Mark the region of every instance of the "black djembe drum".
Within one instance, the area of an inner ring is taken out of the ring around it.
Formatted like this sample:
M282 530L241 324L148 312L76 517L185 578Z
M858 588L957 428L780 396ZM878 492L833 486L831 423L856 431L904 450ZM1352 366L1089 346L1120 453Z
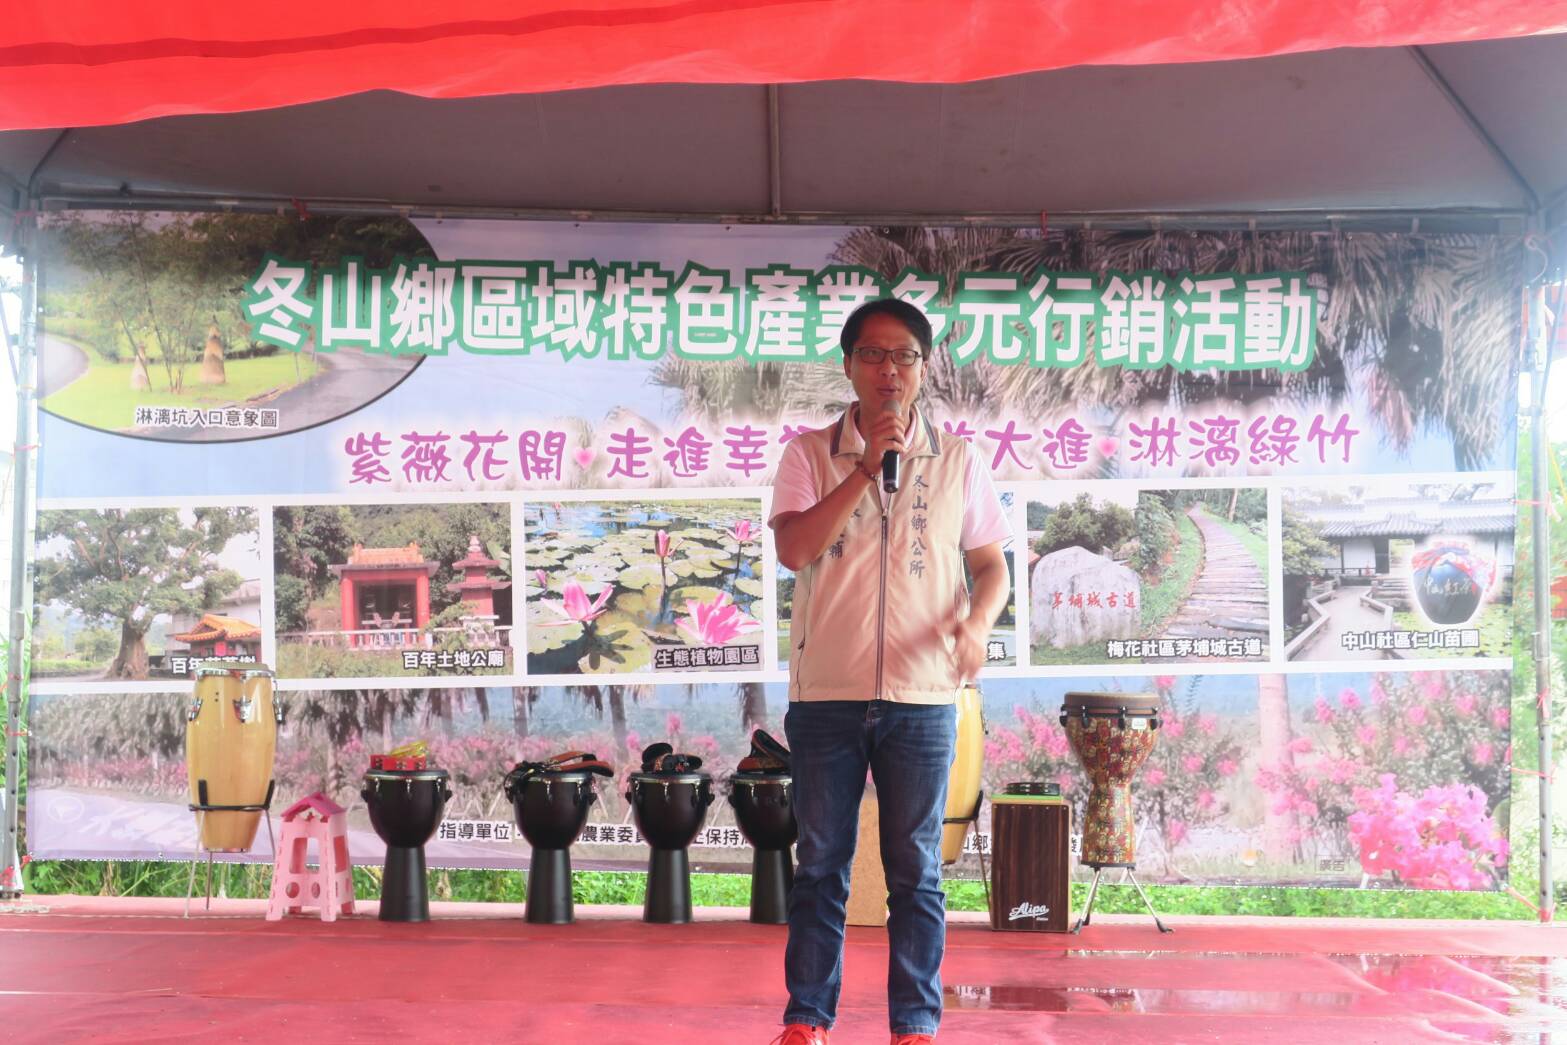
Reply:
M505 778L505 793L512 803L517 824L531 847L526 900L526 921L538 924L570 924L574 919L571 868L569 850L585 825L591 805L598 799L590 773L573 771L530 772L527 766L517 766Z
M700 771L675 773L632 773L626 797L632 807L637 825L650 847L649 871L644 909L644 922L680 925L691 920L690 868L687 849L702 828L709 807L714 799L711 775Z
M451 795L446 770L426 768L410 770L372 769L364 774L361 796L365 800L372 826L387 848L379 914L380 921L427 922L429 915L424 846L438 828Z
M783 774L737 773L730 778L729 802L734 809L738 827L754 848L751 891L750 921L762 924L786 924L788 897L793 881L793 869L790 848L798 837L798 828L792 806L792 778Z

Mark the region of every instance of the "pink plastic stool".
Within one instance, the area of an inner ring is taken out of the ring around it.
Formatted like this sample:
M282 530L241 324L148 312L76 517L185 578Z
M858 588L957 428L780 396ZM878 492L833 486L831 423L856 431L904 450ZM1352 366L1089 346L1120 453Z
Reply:
M339 913L350 915L354 913L354 890L346 830L345 810L319 791L290 806L283 814L266 920L281 920L285 914L301 914L306 907L318 907L322 921L335 921ZM316 842L318 868L312 870L307 867L308 845L313 838Z

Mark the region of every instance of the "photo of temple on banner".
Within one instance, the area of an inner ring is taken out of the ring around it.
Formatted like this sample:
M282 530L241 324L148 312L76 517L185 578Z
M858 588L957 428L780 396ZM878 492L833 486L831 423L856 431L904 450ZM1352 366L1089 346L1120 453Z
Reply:
M528 674L622 674L642 671L762 670L762 505L758 499L535 502L524 508Z
M260 657L261 617L258 515L253 508L196 508L72 509L40 512L37 530L37 596L31 672L36 681L186 680L199 660L253 663Z
M388 262L392 256L428 256L429 245L411 222L395 219L329 220L269 215L120 212L76 212L47 222L42 241L52 270L40 330L41 408L70 421L111 432L167 440L215 442L261 438L313 426L377 398L404 379L422 360L422 356L337 351L337 346L380 337L381 314L331 307L334 291L327 289L328 324L318 332L292 322L310 295L287 272L267 268L266 257L289 241L318 264L352 255L351 268ZM245 281L258 270L269 273L252 294ZM263 308L268 318L254 331L253 322Z
M279 676L289 678L321 678L507 674L512 668L510 509L507 505L469 503L436 505L328 506L281 506L274 510L274 556Z
M1267 491L1257 488L1140 491L1131 485L1097 486L1092 493L1059 483L1045 493L1032 495L1027 505L1031 663L1038 665L1061 664L1256 661L1270 656Z
M1380 483L1375 486L1305 486L1286 491L1283 498L1284 599L1288 660L1376 660L1439 657L1510 656L1512 651L1512 598L1516 512L1511 481L1461 483Z

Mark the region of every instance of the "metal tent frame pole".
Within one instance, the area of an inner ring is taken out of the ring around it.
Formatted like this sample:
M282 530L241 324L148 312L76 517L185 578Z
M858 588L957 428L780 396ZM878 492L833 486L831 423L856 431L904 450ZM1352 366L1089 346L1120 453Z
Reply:
M23 268L21 330L16 352L16 427L12 472L11 553L9 594L10 620L6 700L4 825L0 841L0 899L19 898L24 888L20 851L20 743L25 731L24 700L24 678L30 662L30 543L32 515L36 338L37 262L32 251L34 222L31 216L19 217L16 227L20 233Z
M1554 904L1552 861L1552 763L1551 680L1550 534L1547 508L1549 496L1547 454L1551 453L1545 433L1545 402L1556 323L1546 325L1546 287L1537 283L1530 292L1530 342L1534 352L1534 369L1530 403L1533 495L1531 509L1532 531L1534 535L1534 638L1539 776L1539 889L1538 896L1539 918L1544 923L1552 920Z

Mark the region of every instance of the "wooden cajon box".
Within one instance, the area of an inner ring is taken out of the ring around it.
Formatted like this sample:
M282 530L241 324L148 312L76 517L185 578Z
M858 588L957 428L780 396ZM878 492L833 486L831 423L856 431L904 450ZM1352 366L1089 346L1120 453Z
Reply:
M992 840L991 855L990 921L993 930L1066 932L1070 929L1071 807L1065 800L1031 796L995 795L991 797Z

